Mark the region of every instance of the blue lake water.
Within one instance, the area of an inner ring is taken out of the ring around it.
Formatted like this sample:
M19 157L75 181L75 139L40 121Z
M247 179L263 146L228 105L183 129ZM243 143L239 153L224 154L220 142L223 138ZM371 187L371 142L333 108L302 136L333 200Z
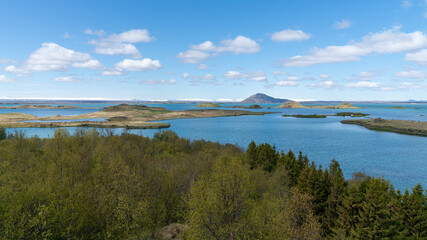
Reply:
M391 181L395 187L399 189L410 188L418 183L422 183L425 188L427 184L427 137L412 136L393 133L372 131L356 125L348 125L339 123L344 117L333 117L313 119L282 117L281 114L330 114L346 111L359 112L371 114L371 117L380 117L386 119L404 119L420 121L427 121L427 104L354 104L364 109L337 110L325 109L258 109L250 111L263 111L280 112L261 116L248 116L190 119L180 119L163 121L171 124L170 130L177 132L179 136L191 139L203 139L223 143L233 143L245 149L252 139L257 143L267 142L276 145L278 149L286 151L290 149L295 152L302 151L310 160L327 167L331 159L335 159L340 163L346 178L350 178L352 173L359 171L376 176L383 176ZM18 109L10 110L0 109L0 113L11 112L22 112L37 116L61 115L63 116L81 114L97 111L100 109ZM28 136L37 135L41 137L52 137L55 129L43 128L22 128ZM199 109L193 104L145 104L151 106L159 106L174 110ZM151 137L159 130L147 129L145 130L128 130L128 132ZM409 109L391 109L390 106L403 106ZM227 106L243 105L247 106L251 104L222 104ZM261 104L265 107L277 106L277 104ZM113 129L119 134L124 129ZM90 107L103 107L108 106L104 104ZM72 134L75 128L67 128ZM9 128L8 132L15 131Z

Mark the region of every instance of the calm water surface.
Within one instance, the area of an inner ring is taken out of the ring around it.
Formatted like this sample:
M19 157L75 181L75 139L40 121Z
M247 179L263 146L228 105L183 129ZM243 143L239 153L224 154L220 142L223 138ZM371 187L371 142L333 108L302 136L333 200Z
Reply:
M290 149L295 152L301 151L318 164L325 166L329 164L331 159L335 159L340 163L346 178L350 178L352 173L362 171L370 175L383 176L388 179L399 189L409 188L420 182L427 187L427 137L421 137L382 132L372 131L359 126L341 124L342 117L332 117L316 119L286 118L280 115L285 114L332 114L336 112L348 111L368 113L373 117L380 117L386 119L404 119L420 121L427 121L427 104L359 104L363 109L338 110L322 109L262 109L250 111L263 111L280 112L261 116L249 116L191 119L180 119L163 121L171 124L170 130L177 132L179 136L191 139L203 139L223 143L232 143L244 148L253 140L258 143L267 142L276 145L278 149L286 151ZM98 111L99 109L17 109L10 110L0 109L0 113L11 112L22 112L37 116L68 115L74 115ZM55 129L39 128L22 128L28 136L37 135L41 137L52 137ZM199 109L193 104L146 104L150 106L159 106L174 110ZM129 132L152 137L157 130L148 129L146 130L130 130ZM85 107L104 107L109 105L104 104L100 105L93 104ZM391 106L404 106L408 109L390 109ZM278 106L276 104L262 104L266 107ZM246 104L224 104L224 106L244 105ZM114 129L118 134L124 129ZM67 128L72 133L76 128ZM84 105L73 104L79 107Z

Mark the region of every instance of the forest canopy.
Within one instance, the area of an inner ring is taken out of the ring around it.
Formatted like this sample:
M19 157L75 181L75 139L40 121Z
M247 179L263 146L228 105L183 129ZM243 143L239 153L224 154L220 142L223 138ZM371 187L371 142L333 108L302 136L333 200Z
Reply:
M279 151L268 143L258 144L251 142L246 151L232 144L221 144L202 140L190 141L171 131L158 132L151 138L125 133L116 136L112 131L78 130L72 135L64 129L57 129L53 138L26 137L22 132L16 132L7 137L5 130L0 129L0 239L384 239L427 239L427 194L420 184L403 193L395 190L390 182L382 178L368 176L362 173L355 173L351 179L344 179L339 163L333 159L328 167L318 166L301 153Z

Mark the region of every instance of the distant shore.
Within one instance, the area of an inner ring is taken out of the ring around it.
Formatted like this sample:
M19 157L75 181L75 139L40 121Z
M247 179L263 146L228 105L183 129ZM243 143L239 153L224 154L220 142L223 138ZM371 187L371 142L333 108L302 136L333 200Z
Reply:
M8 113L0 114L0 127L11 128L45 128L49 127L53 128L62 127L89 127L112 128L142 129L153 128L166 128L170 127L170 123L159 123L154 121L189 118L200 118L223 117L250 115L260 115L269 114L273 112L256 112L241 110L204 109L196 110L173 111L160 107L150 107L143 105L135 105L122 104L108 107L100 111L78 115L70 116L62 116L36 117L29 114L21 113ZM105 121L77 121L88 119L98 119L100 118L108 119Z

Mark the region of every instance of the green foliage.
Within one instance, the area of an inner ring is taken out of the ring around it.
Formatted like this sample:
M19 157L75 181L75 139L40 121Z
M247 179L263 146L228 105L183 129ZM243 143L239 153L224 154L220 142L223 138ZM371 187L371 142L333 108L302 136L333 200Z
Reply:
M6 129L2 127L0 127L0 140L3 140L7 138L7 136Z
M172 131L158 132L152 139L127 133L115 136L112 131L78 130L72 136L66 129L57 129L52 139L27 138L23 132L16 131L7 138L0 141L0 239L161 239L165 238L200 239L318 239L322 238L347 239L427 239L427 196L420 184L402 195L394 190L392 185L383 179L369 177L362 173L356 173L351 180L345 181L338 162L333 159L327 169L317 166L300 152L297 157L292 151L279 153L273 145L251 143L246 153L236 146L229 144L223 145L202 140L196 141L181 138Z

